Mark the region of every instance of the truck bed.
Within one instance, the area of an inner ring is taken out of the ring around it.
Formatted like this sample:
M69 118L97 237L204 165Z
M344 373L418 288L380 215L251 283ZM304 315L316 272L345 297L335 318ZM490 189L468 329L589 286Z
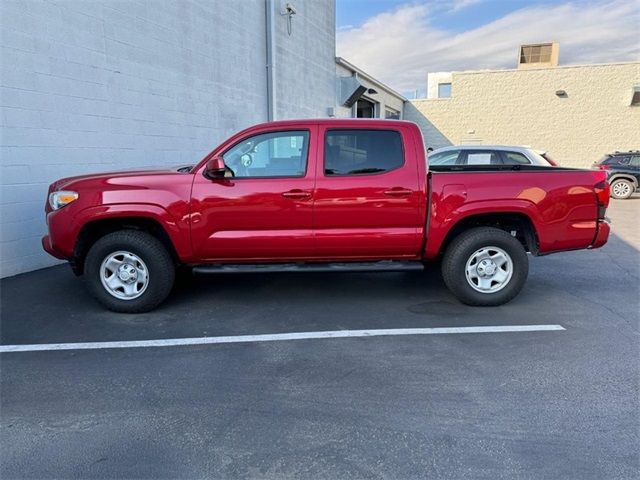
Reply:
M588 248L595 242L599 232L599 203L594 186L605 179L598 171L556 167L528 166L487 166L435 166L429 168L430 200L431 208L425 254L428 259L437 255L452 226L467 217L483 216L489 218L494 212L509 212L529 220L535 229L537 245L534 254L544 254L556 251Z

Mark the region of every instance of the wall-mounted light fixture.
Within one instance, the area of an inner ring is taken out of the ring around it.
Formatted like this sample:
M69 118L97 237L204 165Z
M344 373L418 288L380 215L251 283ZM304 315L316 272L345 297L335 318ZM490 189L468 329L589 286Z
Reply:
M378 93L375 89L371 88L370 87L367 91L368 94L376 94Z
M556 90L555 95L561 98L565 98L568 97L568 96L565 90Z
M634 85L633 89L632 90L632 94L631 99L630 106L640 106L640 85Z
M287 32L289 36L292 34L292 17L297 14L297 11L295 7L290 3L286 3L284 10L281 14L282 16L286 16L287 18Z

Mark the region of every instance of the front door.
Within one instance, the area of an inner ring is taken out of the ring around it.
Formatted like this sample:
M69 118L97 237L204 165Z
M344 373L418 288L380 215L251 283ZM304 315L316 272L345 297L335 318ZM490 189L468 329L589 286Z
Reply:
M312 129L272 131L255 134L241 140L222 154L230 173L224 178L211 180L198 173L195 177L192 194L192 244L195 255L204 261L245 261L303 259L314 255L313 221L314 163L308 160L315 157L311 155Z

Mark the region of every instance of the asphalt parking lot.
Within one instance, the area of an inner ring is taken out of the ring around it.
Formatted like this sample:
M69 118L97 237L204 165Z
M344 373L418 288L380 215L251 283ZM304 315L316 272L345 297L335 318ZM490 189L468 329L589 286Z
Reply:
M532 258L529 280L522 294L505 307L471 308L458 304L443 286L438 271L377 274L295 274L205 277L180 284L167 303L155 312L137 316L108 313L90 299L67 266L58 266L1 281L1 345L120 341L338 330L554 324L566 329L550 331L345 338L187 346L4 353L0 355L1 478L453 478L638 479L640 470L640 346L640 197L625 201L612 201L613 237L603 249Z

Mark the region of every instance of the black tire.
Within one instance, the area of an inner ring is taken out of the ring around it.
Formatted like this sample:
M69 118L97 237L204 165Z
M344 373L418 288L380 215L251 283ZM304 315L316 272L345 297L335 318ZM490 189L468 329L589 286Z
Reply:
M490 227L479 227L465 231L455 238L447 248L442 263L442 274L445 284L454 295L463 303L474 306L494 306L506 303L513 299L522 289L528 275L528 255L519 240L502 230ZM476 251L488 247L498 247L507 253L511 260L512 266L511 276L500 290L490 293L480 292L472 287L466 275L466 265Z
M91 247L86 258L84 274L86 284L91 294L108 309L116 312L127 313L138 313L147 312L155 308L170 294L175 278L175 267L173 259L163 244L154 236L146 232L134 230L121 230L107 235L101 238ZM101 269L102 263L109 255L120 251L130 252L140 258L144 263L148 271L148 280L146 288L139 297L131 299L123 299L114 297L101 282Z
M610 190L611 193L610 196L615 199L629 199L634 192L635 188L634 184L629 180L620 178L615 180L611 183Z

